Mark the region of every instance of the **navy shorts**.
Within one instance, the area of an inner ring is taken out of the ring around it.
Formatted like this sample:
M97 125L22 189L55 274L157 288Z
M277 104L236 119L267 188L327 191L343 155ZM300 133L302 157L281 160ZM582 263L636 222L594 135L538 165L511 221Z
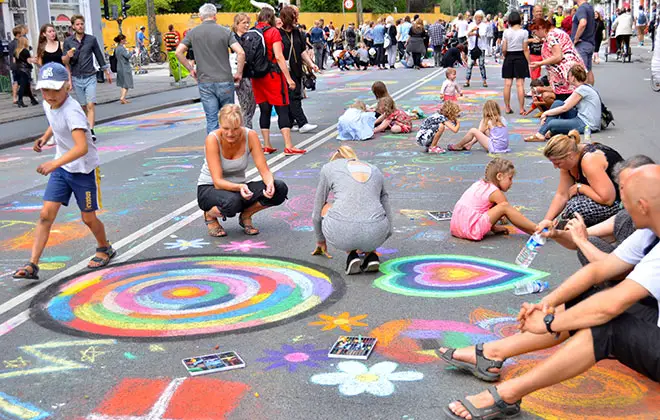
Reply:
M102 207L100 185L100 170L97 168L88 174L76 173L71 173L62 168L58 168L50 175L44 196L44 201L56 202L68 206L69 201L72 193L74 195L79 208L83 212L90 212L98 210Z

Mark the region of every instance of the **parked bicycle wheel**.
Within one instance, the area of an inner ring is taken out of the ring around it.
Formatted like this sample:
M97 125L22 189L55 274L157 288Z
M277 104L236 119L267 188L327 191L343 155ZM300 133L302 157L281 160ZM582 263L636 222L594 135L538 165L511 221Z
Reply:
M167 62L168 58L166 53L161 51L156 51L151 53L150 58L151 62L158 63L162 63Z

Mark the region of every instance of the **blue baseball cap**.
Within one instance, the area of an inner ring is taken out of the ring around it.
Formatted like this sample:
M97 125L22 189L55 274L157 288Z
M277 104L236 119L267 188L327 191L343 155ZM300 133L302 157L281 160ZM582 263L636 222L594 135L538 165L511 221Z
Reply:
M41 67L39 74L39 80L36 87L38 89L52 89L57 90L61 89L65 82L69 81L69 75L67 69L61 64L55 62L51 62Z

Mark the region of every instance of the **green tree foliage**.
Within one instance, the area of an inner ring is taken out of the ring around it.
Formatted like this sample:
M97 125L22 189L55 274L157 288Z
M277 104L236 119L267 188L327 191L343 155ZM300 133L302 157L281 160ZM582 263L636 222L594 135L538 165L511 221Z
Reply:
M146 0L129 0L130 7L128 11L129 16L146 16ZM174 0L154 0L156 11L157 14L173 12L172 3L174 3ZM108 0L111 8L113 4L117 6L119 15L121 15L121 0ZM100 1L101 8L103 8L103 0Z

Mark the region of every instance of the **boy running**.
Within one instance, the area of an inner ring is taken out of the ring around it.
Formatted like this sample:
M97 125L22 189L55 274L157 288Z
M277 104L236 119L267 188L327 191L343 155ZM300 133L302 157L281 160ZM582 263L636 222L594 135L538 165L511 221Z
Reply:
M41 68L37 89L42 89L43 105L49 126L44 135L35 141L34 150L39 153L50 137L54 137L56 148L56 158L38 166L37 172L45 176L50 174L44 197L44 203L37 226L30 261L24 266L15 271L13 278L20 279L38 280L38 262L47 243L52 225L62 204L67 206L72 193L80 209L83 222L89 227L97 241L96 255L89 262L88 267L93 269L105 266L116 253L107 240L104 226L95 213L101 206L99 160L96 147L93 143L88 121L80 105L68 95L69 76L65 67L57 63L49 63Z

